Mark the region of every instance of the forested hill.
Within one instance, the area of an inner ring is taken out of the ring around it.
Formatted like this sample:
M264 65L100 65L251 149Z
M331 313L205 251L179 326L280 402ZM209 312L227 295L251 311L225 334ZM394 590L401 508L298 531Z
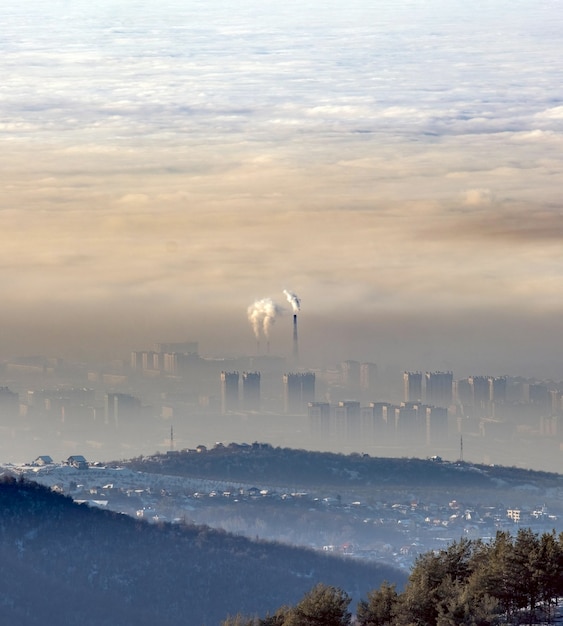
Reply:
M356 598L365 597L369 590L379 587L383 580L396 581L401 587L406 579L394 569L267 542L255 542L201 526L150 524L123 515L81 505L40 485L5 477L0 483L0 622L31 626L48 623L60 626L113 626L119 624L187 626L216 625L228 614L243 612L248 614L265 613L285 604L294 602L313 585L320 581L343 588Z
M470 488L484 491L515 487L522 485L544 489L563 487L563 475L542 472L535 472L518 468L442 462L429 459L377 458L356 454L348 455L273 447L267 444L256 444L250 445L231 444L227 446L220 445L208 450L179 452L171 455L160 454L150 457L139 457L124 464L131 468L144 471L249 483L260 477L261 484L302 487L306 489L310 486L400 488Z

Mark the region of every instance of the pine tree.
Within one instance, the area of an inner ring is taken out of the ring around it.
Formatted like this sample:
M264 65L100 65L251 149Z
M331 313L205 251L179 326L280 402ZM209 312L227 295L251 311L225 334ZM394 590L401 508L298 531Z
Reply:
M259 626L284 626L285 622L289 615L292 610L290 607L284 606L279 609L272 615L268 615L264 618L259 620Z
M519 529L513 544L513 548L509 563L509 571L513 583L514 603L517 608L528 610L529 624L533 623L537 603L540 596L539 584L539 575L541 566L540 559L540 544L537 535L530 529Z
M467 580L471 572L471 565L474 543L467 539L462 539L458 542L452 543L443 553L443 557L445 568L445 572L455 581L463 582Z
M317 585L303 597L301 601L292 609L288 613L282 626L348 626L351 622L351 615L348 610L351 599L345 592L338 588L321 583Z
M514 609L514 600L513 583L509 566L512 550L512 541L509 533L504 531L498 531L492 543L488 546L482 545L482 552L478 557L481 561L481 568L475 570L476 577L479 581L482 593L497 598L503 614L511 615Z
M418 626L435 626L438 614L438 605L441 599L441 588L446 576L445 564L442 556L432 553L427 553L417 558L405 590L399 599L397 606L397 623L402 624L414 624Z
M553 606L556 602L562 591L563 567L563 555L560 544L558 542L554 531L551 533L545 533L540 537L539 544L539 552L537 561L535 574L540 594L539 601L543 604L547 620L551 621L553 614Z
M394 584L384 582L379 589L368 593L367 601L362 600L358 603L357 612L357 620L360 626L389 626L392 624L397 603L398 595Z

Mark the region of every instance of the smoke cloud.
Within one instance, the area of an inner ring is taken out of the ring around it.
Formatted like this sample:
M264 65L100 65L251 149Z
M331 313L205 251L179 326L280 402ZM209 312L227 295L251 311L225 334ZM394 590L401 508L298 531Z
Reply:
M282 313L284 309L273 301L270 297L255 301L248 309L248 318L253 328L254 333L257 339L259 339L261 330L266 338L269 338L271 327L274 322L277 315Z
M291 304L293 311L294 315L295 314L300 311L300 300L296 294L292 292L287 290L283 290L288 302Z

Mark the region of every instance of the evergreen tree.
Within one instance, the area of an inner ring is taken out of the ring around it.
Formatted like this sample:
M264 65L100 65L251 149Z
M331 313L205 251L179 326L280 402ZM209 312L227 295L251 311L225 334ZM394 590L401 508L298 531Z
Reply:
M509 575L512 581L513 602L517 609L527 609L530 625L533 621L536 607L540 595L539 586L539 581L541 564L539 560L540 556L540 544L537 535L530 529L519 529L513 544L513 548L508 563Z
M475 594L471 584L465 584L450 579L442 588L443 598L438 606L437 626L491 626L498 623L500 611L498 601L494 598L486 594Z
M417 626L435 626L438 614L437 608L441 598L441 587L446 576L445 565L442 556L432 553L427 553L417 558L404 593L400 596L397 606L397 620L399 624L413 624Z
M558 542L554 531L551 533L544 533L540 538L536 574L540 595L539 599L545 609L546 618L549 622L553 617L553 606L563 591L563 554L561 550L561 546Z
M443 557L446 574L450 576L453 581L465 582L468 578L471 572L471 567L474 544L475 543L467 539L462 539L458 542L452 543L446 550L441 553Z
M259 621L259 626L284 626L285 622L289 615L292 610L290 607L284 606L279 609L272 615L268 615L264 618Z
M358 603L357 610L357 620L360 626L390 626L393 622L396 607L398 599L398 594L396 590L395 585L384 582L378 590L374 590L368 593L367 601L362 600Z
M492 543L486 547L483 543L483 549L479 557L481 561L481 566L476 572L476 577L480 583L480 589L482 593L497 598L502 611L510 616L514 609L514 602L513 583L509 566L512 550L512 541L509 532L498 531Z
M556 592L556 597L563 597L563 532L559 534L557 549L556 561L557 565L557 570L560 574L555 586Z
M496 626L501 623L517 624L525 622L549 621L553 616L553 607L563 592L563 533L556 537L555 532L545 534L540 537L529 529L520 529L514 539L509 533L499 531L492 542L462 540L439 552L429 552L417 558L405 589L401 594L397 592L394 585L383 583L379 589L368 592L367 599L358 602L356 622L359 626ZM222 626L350 626L351 618L348 608L351 598L339 588L321 584L314 587L295 607L282 607L273 615L257 621L237 617L238 621L225 622Z
M351 615L348 610L351 599L345 592L338 588L322 584L317 585L309 592L303 598L293 609L289 611L282 626L348 626L351 622Z

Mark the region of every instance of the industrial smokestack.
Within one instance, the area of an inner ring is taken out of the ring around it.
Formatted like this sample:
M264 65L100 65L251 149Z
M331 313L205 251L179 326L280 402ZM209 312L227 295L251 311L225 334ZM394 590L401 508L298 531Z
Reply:
M293 318L293 357L296 363L299 357L298 342L298 340L297 319L297 315L298 314L294 313Z
M283 290L283 292L286 297L287 301L291 304L293 311L293 358L296 365L299 357L298 342L297 319L297 314L300 310L300 300L298 296L294 293L287 290Z

